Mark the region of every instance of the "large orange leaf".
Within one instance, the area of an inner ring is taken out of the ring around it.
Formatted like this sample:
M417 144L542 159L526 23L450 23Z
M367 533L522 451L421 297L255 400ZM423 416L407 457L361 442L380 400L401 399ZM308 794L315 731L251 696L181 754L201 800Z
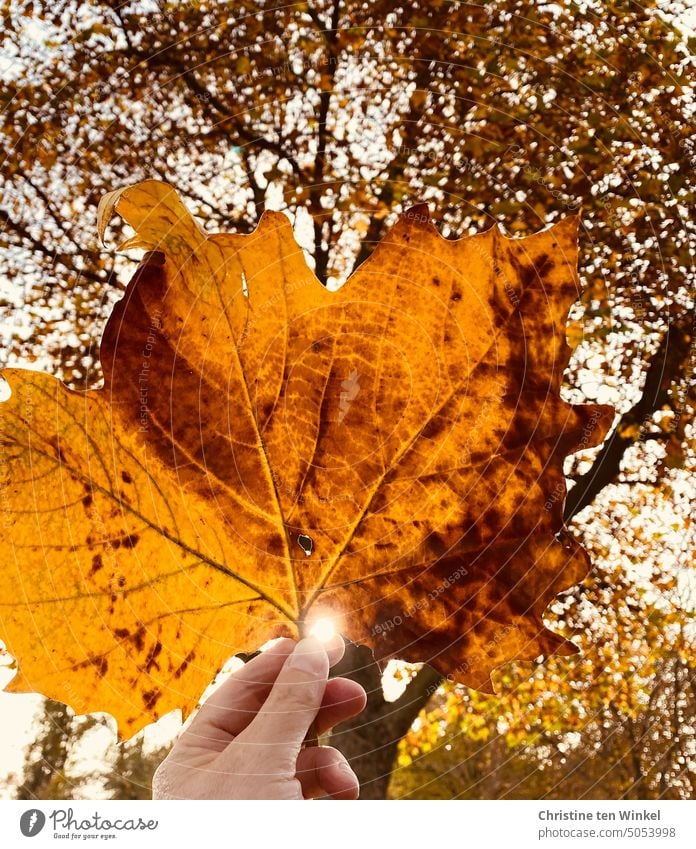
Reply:
M497 229L453 242L440 237L423 206L407 211L340 292L328 292L310 271L285 215L267 211L252 235L205 234L170 186L150 180L107 196L100 207L100 231L115 209L136 231L129 244L151 251L108 320L102 341L103 389L72 392L53 376L15 369L3 372L13 394L0 408L3 515L0 635L20 664L11 691L37 690L80 711L107 710L127 736L175 706L188 713L224 659L281 634L296 635L312 617L332 616L343 635L373 647L377 656L430 662L445 674L482 689L490 689L490 671L507 660L574 650L572 645L544 628L541 615L552 597L586 575L588 557L576 543L559 540L565 491L562 464L567 453L601 441L613 417L610 407L568 405L559 394L569 355L564 328L569 305L579 296L576 269L577 217L571 216L535 236L509 241Z

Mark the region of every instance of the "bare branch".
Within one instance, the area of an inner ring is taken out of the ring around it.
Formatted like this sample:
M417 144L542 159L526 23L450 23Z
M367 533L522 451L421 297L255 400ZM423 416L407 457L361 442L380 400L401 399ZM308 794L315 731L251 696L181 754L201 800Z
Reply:
M124 288L111 274L103 276L88 269L80 269L75 266L72 255L52 250L39 240L34 238L22 224L16 221L4 210L0 210L0 222L18 237L22 243L51 261L60 265L67 271L99 284L110 284L120 288Z
M570 522L575 515L591 503L604 488L618 480L622 462L627 449L638 441L639 437L628 435L636 424L640 427L652 414L670 401L669 392L671 387L683 374L688 362L690 338L684 321L672 321L656 352L651 359L647 372L642 395L629 411L624 414L596 457L590 469L578 478L576 483L567 496L564 515L565 523Z

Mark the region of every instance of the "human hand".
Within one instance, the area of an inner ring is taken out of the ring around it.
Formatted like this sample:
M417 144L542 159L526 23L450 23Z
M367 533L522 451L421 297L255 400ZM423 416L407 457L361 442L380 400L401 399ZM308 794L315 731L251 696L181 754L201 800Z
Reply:
M303 746L308 732L320 734L362 711L366 702L366 693L358 683L342 678L328 679L329 668L340 660L344 652L344 642L338 635L325 644L311 637L296 643L289 639L280 640L229 677L207 700L156 771L153 781L153 799L303 799L327 796L337 799L356 799L360 793L357 777L342 754L333 747Z

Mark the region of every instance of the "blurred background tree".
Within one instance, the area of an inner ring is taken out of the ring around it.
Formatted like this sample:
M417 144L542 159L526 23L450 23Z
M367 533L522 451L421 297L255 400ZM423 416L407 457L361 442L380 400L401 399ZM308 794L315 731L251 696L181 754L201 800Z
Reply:
M10 792L6 797L24 800L64 800L89 798L138 799L150 799L154 771L169 750L169 745L146 745L142 734L127 743L117 744L106 718L96 715L77 717L69 707L53 700L45 698L39 718L35 721L36 739L27 747L21 774L7 776L4 783ZM90 739L90 733L100 728L104 732L98 742Z
M646 499L634 525L644 533L612 547L608 538L617 516L596 519L606 527L604 539L595 544L593 575L551 605L549 619L557 629L573 637L583 653L568 659L552 658L543 665L511 664L497 676L498 695L485 696L458 685L444 684L400 745L398 764L391 778L390 792L393 797L428 798L433 791L441 798L505 798L606 799L693 798L696 785L696 688L694 651L694 589L685 578L687 570L658 565L670 560L673 530L657 531L661 519L649 518L650 511L659 510L658 498ZM688 514L682 517L687 528L690 523Z
M82 729L78 725L70 708L53 700L45 699L42 715L37 723L37 736L34 743L27 752L22 780L16 794L16 799L55 799L60 800L73 798L73 785L66 775L66 768L70 750L82 735Z
M568 464L567 522L602 561L584 587L567 595L558 623L588 651L581 660L557 660L526 683L527 670L503 670L501 700L540 681L555 695L557 745L569 746L565 716L579 675L589 691L602 690L598 649L618 650L577 613L608 583L595 614L608 623L623 601L615 593L644 585L624 647L630 659L640 646L628 639L653 604L676 604L671 595L694 559L688 507L694 497L694 222L694 44L676 24L688 11L682 2L492 0L488 3L313 0L280 7L271 2L50 2L2 1L3 105L0 132L7 154L0 167L0 304L4 359L56 371L75 388L99 384L98 343L103 323L135 264L95 242L95 209L103 193L148 176L173 182L209 230L249 231L265 207L286 210L320 280L335 288L363 261L398 213L414 201L429 201L446 237L478 232L497 220L511 235L524 235L582 207L580 275L587 288L570 316L569 339L574 351L564 397L614 403L619 411L614 430L601 449L576 455ZM413 675L397 701L383 698L380 671L357 649L344 664L371 692L364 718L336 732L336 742L351 758L362 780L364 798L385 795L397 745L440 683L430 668ZM455 691L463 712L480 713L492 735L470 768L496 773L501 787L514 786L534 767L529 792L541 792L552 771L543 747L515 742L490 717L515 717L515 708ZM688 711L689 668L668 674L668 651L643 686L679 692L673 717ZM590 754L607 727L596 711L570 742L564 768ZM683 792L675 777L640 749L641 791L653 793L665 774L669 792ZM657 514L661 538L615 569L612 562ZM422 724L449 732L462 721L446 706L453 693L445 689ZM447 754L461 760L473 743L462 731ZM614 738L619 746L630 713L618 706ZM402 777L432 760L434 753L399 771ZM606 794L635 793L616 779ZM678 629L686 646L693 637L686 621ZM662 647L645 644L657 664Z

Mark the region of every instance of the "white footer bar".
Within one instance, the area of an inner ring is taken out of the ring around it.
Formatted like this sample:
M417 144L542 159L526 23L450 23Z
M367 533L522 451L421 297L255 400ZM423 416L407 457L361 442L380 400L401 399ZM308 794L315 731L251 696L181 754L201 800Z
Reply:
M674 849L696 846L696 801L627 802L521 801L280 802L218 801L100 801L38 802L0 801L0 844L3 848L80 845L131 847L190 845L194 849L217 849L221 847L281 847L285 849L358 849L383 845L406 849L425 849L441 842L463 849L472 846L563 849L643 847Z

